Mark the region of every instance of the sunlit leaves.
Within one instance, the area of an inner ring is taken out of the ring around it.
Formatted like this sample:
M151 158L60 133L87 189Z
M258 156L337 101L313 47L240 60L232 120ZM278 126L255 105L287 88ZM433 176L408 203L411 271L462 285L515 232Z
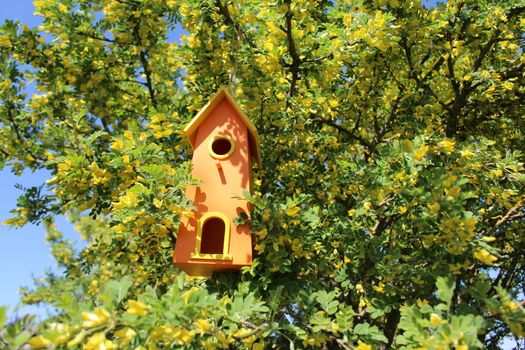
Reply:
M27 303L46 302L62 311L53 322L44 322L33 339L34 346L143 349L182 346L201 348L326 347L369 349L383 346L417 348L497 346L498 339L506 335L522 336L524 315L521 299L525 170L523 164L523 5L514 2L452 1L427 9L416 1L239 1L54 1L35 1L36 12L44 23L35 29L9 21L0 29L0 168L8 164L18 175L25 169L47 168L52 174L44 186L26 188L8 224L22 226L28 222L46 221L51 252L65 272L64 276L49 275L36 282L35 290L22 290ZM239 273L224 272L206 281L183 278L171 262L180 216L191 216L192 204L184 197L186 186L200 182L190 177L191 150L182 138L182 129L220 86L227 87L259 130L263 165L254 169L253 193L241 193L254 207L249 217L241 214L233 224L249 224L254 237L254 263ZM87 245L77 252L52 224L52 215L68 212ZM22 344L34 336L18 328L20 339L9 335L9 344Z

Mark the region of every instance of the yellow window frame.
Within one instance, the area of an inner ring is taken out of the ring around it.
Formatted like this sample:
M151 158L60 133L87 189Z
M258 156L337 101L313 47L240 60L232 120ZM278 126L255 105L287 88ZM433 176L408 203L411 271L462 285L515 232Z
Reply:
M218 212L208 212L201 217L198 223L197 234L196 238L195 251L190 257L197 259L222 260L232 260L232 256L228 254L230 237L231 231L231 226L230 221L228 217L222 213ZM223 245L223 254L204 254L200 253L201 251L202 237L202 232L204 224L211 218L218 218L222 220L225 225Z
M228 158L235 152L236 148L236 144L232 137L222 134L218 134L213 137L208 144L208 151L212 157L219 160L223 160ZM231 146L231 147L229 151L227 153L222 155L218 154L213 151L213 143L218 140L222 140L220 139L229 141Z

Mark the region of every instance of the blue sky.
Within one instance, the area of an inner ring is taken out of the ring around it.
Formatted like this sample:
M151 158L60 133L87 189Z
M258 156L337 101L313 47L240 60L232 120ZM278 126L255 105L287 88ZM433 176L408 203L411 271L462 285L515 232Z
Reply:
M17 291L22 286L32 286L32 275L37 277L42 276L47 269L57 270L55 264L45 243L45 232L43 226L27 225L21 229L15 229L0 225L0 305L9 305L12 312L19 299ZM34 173L27 171L21 176L16 176L7 168L0 171L1 194L0 209L0 222L10 217L9 211L15 207L17 198L22 193L13 186L18 183L26 187L41 185L49 176L47 171L38 171ZM0 0L0 23L7 19L17 19L32 27L37 26L41 23L41 19L33 15L34 8L31 0ZM64 233L66 237L78 242L80 238L74 231L73 227L61 216L57 221L58 227ZM41 315L46 315L43 310L32 308L27 308L20 311L31 311ZM425 6L434 6L436 0L422 0Z
M18 290L20 286L32 286L32 276L38 277L43 276L45 271L49 269L56 271L56 265L45 243L45 231L42 226L28 225L20 229L11 228L0 224L0 305L8 305L13 316L27 312L35 313L40 316L45 316L47 311L37 307L26 307L14 312L19 299ZM0 222L10 217L9 211L15 207L17 198L22 192L14 187L17 183L27 187L40 185L49 177L47 171L38 171L34 173L26 170L22 176L14 176L8 167L0 171L1 194L0 209ZM33 16L33 9L32 0L0 0L0 23L7 19L17 19L33 27L41 23L40 18ZM58 227L63 230L64 234L75 241L80 241L79 236L75 234L72 226L61 216L57 221Z

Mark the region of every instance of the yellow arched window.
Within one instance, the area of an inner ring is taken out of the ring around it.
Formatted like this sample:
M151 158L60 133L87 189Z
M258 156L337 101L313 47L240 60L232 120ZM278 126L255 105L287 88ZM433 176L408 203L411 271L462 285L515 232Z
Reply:
M192 258L200 259L223 260L232 260L232 256L229 253L230 227L231 227L229 218L224 214L217 212L210 212L203 215L200 219L198 224L195 251L192 255Z

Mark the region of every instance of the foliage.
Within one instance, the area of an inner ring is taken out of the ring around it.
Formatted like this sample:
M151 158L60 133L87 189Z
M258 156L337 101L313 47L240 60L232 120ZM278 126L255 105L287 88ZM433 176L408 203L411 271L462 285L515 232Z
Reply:
M240 1L218 0L35 0L36 13L45 21L36 29L8 20L0 29L0 167L9 166L18 175L25 169L47 169L53 175L43 186L26 189L7 224L17 226L44 221L53 254L66 273L37 280L34 288L23 290L24 303L46 303L60 310L23 340L34 348L66 349L248 348L441 349L496 348L504 337L514 337L524 346L525 159L524 78L524 1L452 0L429 9L412 0L317 0ZM254 265L239 272L220 273L205 281L186 277L170 262L180 216L193 209L184 196L186 185L199 182L189 175L191 152L180 132L218 87L226 85L256 125L261 137L263 166L256 168L254 194L244 194L255 206L249 222L255 237ZM78 251L53 226L54 215L68 213L88 246ZM186 34L175 40L182 27Z

